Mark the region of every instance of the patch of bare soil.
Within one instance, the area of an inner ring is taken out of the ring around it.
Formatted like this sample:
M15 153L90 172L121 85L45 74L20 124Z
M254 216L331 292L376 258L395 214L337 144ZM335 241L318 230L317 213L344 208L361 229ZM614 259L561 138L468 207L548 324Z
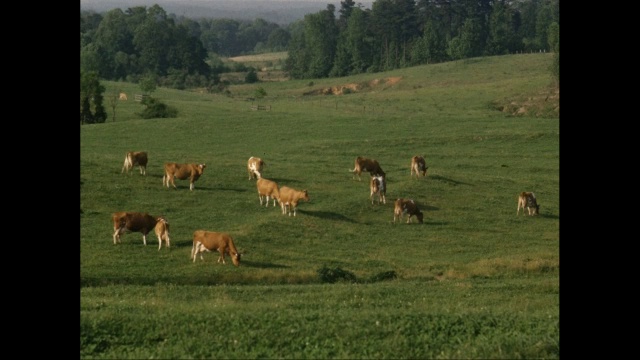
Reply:
M559 87L551 87L541 91L534 95L520 96L494 101L492 105L496 109L509 115L518 117L529 116L546 118L555 117L559 117Z
M365 83L352 83L334 86L325 88L317 89L312 90L303 94L304 95L343 95L356 92L363 91L369 89L374 89L383 86L383 89L396 84L401 81L402 77L390 77L382 79L375 79Z

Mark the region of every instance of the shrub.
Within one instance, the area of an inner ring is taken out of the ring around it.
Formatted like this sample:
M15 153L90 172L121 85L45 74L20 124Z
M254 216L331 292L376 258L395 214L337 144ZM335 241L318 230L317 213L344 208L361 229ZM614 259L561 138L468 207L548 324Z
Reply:
M169 106L150 96L143 99L141 104L145 105L145 109L141 112L136 114L144 119L159 118L173 118L177 117L178 110L175 107Z
M325 265L321 268L317 270L317 272L321 282L326 283L334 283L338 281L356 282L356 276L352 273L348 271L342 269L338 267L331 269Z

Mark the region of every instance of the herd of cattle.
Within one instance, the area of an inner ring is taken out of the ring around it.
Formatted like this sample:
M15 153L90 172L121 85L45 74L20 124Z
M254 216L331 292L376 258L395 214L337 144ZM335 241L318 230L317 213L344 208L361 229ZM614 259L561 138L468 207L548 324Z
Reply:
M274 208L279 203L283 215L296 216L298 204L301 200L310 201L307 190L299 190L285 186L279 186L275 181L267 179L262 176L263 169L267 164L259 157L250 157L247 163L249 180L255 179L260 205L268 206L272 200ZM113 238L114 244L119 243L121 235L127 232L142 232L144 245L146 245L146 235L153 230L157 236L160 250L164 241L166 247L170 248L169 224L164 216L153 216L146 213L134 212L114 212L112 218L114 231ZM202 253L218 251L220 255L217 261L225 264L225 255L229 255L234 265L239 266L241 257L230 234L203 230L196 230L193 234L193 244L190 258L195 262L197 255L203 260ZM361 182L361 172L368 172L370 176L370 200L374 205L374 195L378 195L378 203L386 204L386 175L377 160L358 156L355 160L354 169L348 170ZM163 187L171 185L176 188L174 178L184 180L189 179L191 192L194 188L194 182L200 178L206 166L205 164L184 164L169 162L164 164ZM422 224L424 215L413 199L397 198L394 203L394 212L393 223L404 221L402 216L406 216L409 224L413 216ZM148 156L147 152L127 152L121 173L131 171L137 164L142 175L146 175ZM529 215L539 215L539 205L533 192L521 192L518 197L517 216L521 208L528 211ZM424 156L412 156L409 176L426 177L428 168Z

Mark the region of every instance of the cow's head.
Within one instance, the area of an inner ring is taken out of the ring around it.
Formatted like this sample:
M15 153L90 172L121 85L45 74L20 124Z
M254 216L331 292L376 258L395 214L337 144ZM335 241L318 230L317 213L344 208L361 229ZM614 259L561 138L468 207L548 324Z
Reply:
M302 190L303 195L301 199L302 199L308 202L309 200L310 202L310 200L307 190L305 189L306 190Z
M197 172L200 174L202 174L205 168L206 168L206 164L199 164L197 167Z
M423 223L423 213L419 211L416 214L416 218L418 219L419 223Z
M539 211L540 205L536 203L534 208L533 215L539 215Z
M235 254L231 254L231 259L233 263L235 266L239 266L240 265L240 261L242 254L236 252Z

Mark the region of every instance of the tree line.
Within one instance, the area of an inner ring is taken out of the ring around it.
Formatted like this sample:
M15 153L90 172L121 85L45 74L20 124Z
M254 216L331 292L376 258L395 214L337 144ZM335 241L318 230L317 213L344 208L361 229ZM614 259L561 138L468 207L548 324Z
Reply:
M92 83L94 78L137 83L150 80L159 86L181 89L204 86L210 91L221 91L220 74L232 71L255 71L240 64L231 70L220 58L265 52L288 51L284 68L285 74L294 79L325 78L386 71L404 67L477 57L542 51L555 53L554 63L550 71L559 85L559 0L375 0L369 10L352 0L342 0L338 11L332 3L319 12L305 15L304 19L283 26L260 19L249 21L226 19L192 19L168 14L160 5L130 7L125 10L115 9L102 14L86 11L80 12L80 51L82 84L89 84L83 94L93 94L89 100L81 96L81 119L103 119L102 109L91 102L100 87ZM91 113L91 108L100 114Z

